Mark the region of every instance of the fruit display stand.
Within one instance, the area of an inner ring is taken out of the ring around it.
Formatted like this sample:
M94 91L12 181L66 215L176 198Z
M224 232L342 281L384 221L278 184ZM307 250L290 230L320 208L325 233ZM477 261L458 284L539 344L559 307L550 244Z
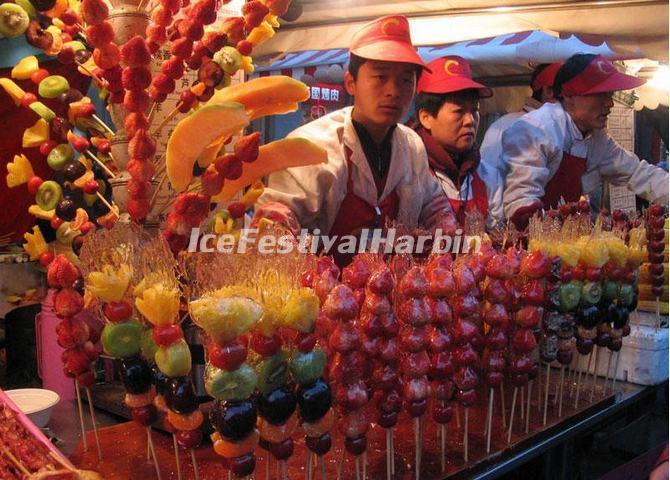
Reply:
M457 426L455 417L448 426L448 448L447 469L443 474L440 470L439 445L435 423L426 422L421 478L430 479L455 478L493 478L504 473L590 429L600 423L633 407L651 394L653 389L623 382L616 384L614 393L609 388L605 394L603 380L598 379L596 398L592 404L584 403L576 410L570 401L566 403L562 420L551 416L546 427L542 427L542 418L536 399L531 401L531 434L514 433L509 445L503 432L499 412L494 417L493 453L486 455L486 438L483 434L486 411L484 401L470 408L470 462L464 463L462 456L462 429ZM155 476L152 464L145 460L145 434L142 426L129 422L100 429L105 458L99 462L94 451L84 452L80 443L69 458L80 468L96 468L106 479L151 478ZM395 455L396 473L393 478L413 478L413 439L411 419L403 414L398 422ZM368 478L385 478L384 428L375 427L368 434ZM204 480L222 478L220 459L206 442L196 450L200 478ZM155 434L154 440L159 461L166 470L175 471L171 438L168 434ZM326 477L315 474L315 478L337 478L338 465L342 457L343 443L341 436L334 436L333 449L325 455ZM289 478L305 478L305 458L307 450L297 435L295 452L288 463ZM256 478L264 478L268 452L259 451L257 461ZM345 479L355 478L353 460L348 458L341 476ZM182 472L186 478L194 478L190 462L187 457L182 463ZM273 465L269 478L278 478ZM512 395L508 395L506 403L509 409Z

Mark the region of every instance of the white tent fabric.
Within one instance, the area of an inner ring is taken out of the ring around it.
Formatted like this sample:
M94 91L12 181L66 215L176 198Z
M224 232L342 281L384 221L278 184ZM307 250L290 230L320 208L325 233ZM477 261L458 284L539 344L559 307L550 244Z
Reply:
M412 38L417 46L441 45L526 31L539 30L546 32L570 32L577 35L598 35L608 39L609 47L626 56L651 58L666 63L668 58L668 2L657 0L600 0L596 1L520 0L506 0L504 5L492 0L425 0L380 2L376 0L341 0L334 2L319 0L303 0L304 11L297 21L283 25L273 39L255 49L255 56L273 56L304 50L306 46L314 50L347 48L352 35L367 21L386 14L403 14L409 16Z

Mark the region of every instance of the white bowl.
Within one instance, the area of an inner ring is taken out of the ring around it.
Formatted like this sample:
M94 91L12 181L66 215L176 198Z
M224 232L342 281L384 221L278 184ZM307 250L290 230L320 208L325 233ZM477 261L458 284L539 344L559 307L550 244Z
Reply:
M55 406L60 400L59 396L56 392L46 389L29 388L25 389L20 389L10 390L5 392L18 407L21 411L27 415L36 426L42 428L49 422L52 411Z

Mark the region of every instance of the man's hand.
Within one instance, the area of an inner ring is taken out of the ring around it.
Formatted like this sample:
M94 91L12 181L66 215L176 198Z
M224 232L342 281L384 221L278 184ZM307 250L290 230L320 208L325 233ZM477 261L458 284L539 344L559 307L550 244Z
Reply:
M511 221L516 227L519 232L523 232L527 228L530 218L538 211L544 207L541 201L537 200L531 204L523 207L518 208L510 218Z
M271 202L260 206L256 206L254 216L251 224L253 227L257 227L260 219L264 218L277 223L287 228L297 237L300 232L301 227L294 214L286 205L276 202Z

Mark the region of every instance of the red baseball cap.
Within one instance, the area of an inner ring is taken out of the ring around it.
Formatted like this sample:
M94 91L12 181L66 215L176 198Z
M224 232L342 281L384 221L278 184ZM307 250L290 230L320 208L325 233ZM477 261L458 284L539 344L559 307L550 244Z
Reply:
M531 88L533 92L537 91L546 86L553 87L556 74L562 65L562 63L553 63L546 66L534 79L531 84Z
M415 64L427 68L425 64L416 51L411 41L409 24L406 18L400 15L393 15L379 18L367 24L353 36L350 46L350 52L365 59Z
M417 85L417 93L429 93L440 94L449 93L472 89L476 90L480 98L490 98L493 94L491 89L473 80L470 65L465 59L459 56L447 56L432 61L427 66L430 70L422 73Z
M579 96L616 91L629 90L643 85L646 81L637 77L621 73L616 68L612 63L603 56L597 55L591 61L588 65L581 73L562 84L560 96Z

